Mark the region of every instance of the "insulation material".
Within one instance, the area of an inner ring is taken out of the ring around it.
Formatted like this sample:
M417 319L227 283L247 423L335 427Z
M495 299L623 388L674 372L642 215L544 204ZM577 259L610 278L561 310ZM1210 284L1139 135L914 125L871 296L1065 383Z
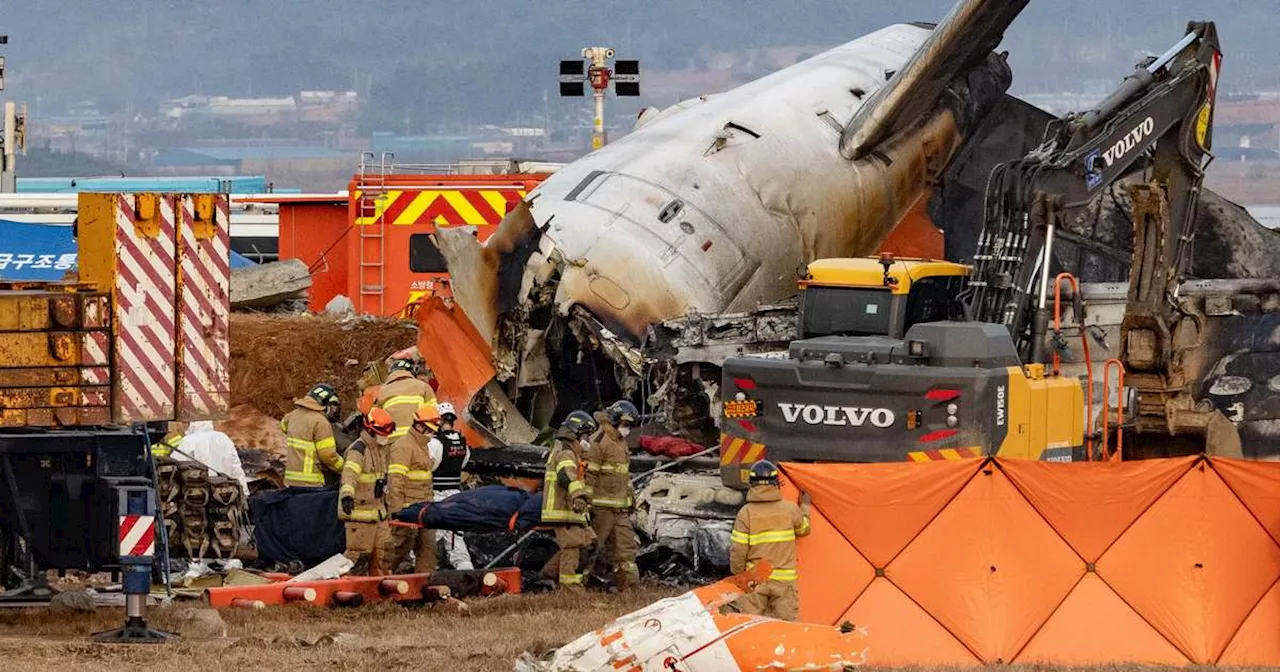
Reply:
M813 534L799 541L801 620L823 624L852 623L867 629L868 662L875 665L1014 664L1094 665L1102 663L1280 665L1280 648L1275 637L1280 620L1280 464L1192 457L1124 463L1039 463L990 459L912 465L784 464L787 497L796 498L798 486L813 497Z

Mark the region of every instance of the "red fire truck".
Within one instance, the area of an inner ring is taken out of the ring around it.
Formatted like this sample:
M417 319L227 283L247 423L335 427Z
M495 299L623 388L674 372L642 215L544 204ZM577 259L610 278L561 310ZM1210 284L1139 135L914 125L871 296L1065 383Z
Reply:
M297 258L307 263L312 275L310 309L320 311L335 295L349 296L358 312L382 316L400 314L449 275L432 235L440 227L468 227L482 242L490 236L510 208L546 177L547 172L534 173L514 172L481 174L469 171L467 164L432 166L406 166L383 162L379 164L362 162L360 171L353 176L346 194L316 195L284 195L261 199L279 204L279 247L281 259ZM513 169L552 170L550 166L527 167L523 162L501 162Z

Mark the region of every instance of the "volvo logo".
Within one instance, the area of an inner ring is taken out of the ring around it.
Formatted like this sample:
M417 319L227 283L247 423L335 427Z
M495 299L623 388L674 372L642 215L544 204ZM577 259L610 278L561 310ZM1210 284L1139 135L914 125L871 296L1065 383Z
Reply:
M1154 129L1154 120L1149 116L1131 130L1122 138L1104 152L1103 157L1107 167L1111 167L1114 162L1125 156L1141 143L1141 141L1150 136Z
M997 426L1004 427L1006 420L1006 387L1003 385L998 385L996 391L996 422Z
M793 424L799 421L812 425L844 426L861 427L868 423L879 428L888 428L896 422L895 412L885 408L872 408L812 405L802 404L777 403L786 423Z

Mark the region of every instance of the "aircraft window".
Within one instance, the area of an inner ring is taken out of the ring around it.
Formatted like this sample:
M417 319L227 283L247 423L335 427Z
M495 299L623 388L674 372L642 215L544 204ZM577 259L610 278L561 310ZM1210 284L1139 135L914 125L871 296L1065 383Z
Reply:
M724 125L724 130L738 130L754 138L760 138L760 134L735 122L729 122Z
M816 115L829 125L834 130L838 132L842 132L843 127L829 111L824 111Z
M668 203L657 215L658 220L664 223L669 223L678 215L683 208L683 201L676 199Z
M584 191L599 177L606 173L598 170L590 173L565 196L565 201L575 201L580 194Z

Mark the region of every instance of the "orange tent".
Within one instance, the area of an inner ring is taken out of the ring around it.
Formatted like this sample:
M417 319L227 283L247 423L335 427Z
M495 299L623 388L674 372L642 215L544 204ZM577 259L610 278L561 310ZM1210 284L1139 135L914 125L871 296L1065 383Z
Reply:
M1078 665L1124 662L1164 664L1280 665L1280 464L1193 457L1120 463L1054 463L984 459L914 464L783 464L789 497L803 488L814 500L813 533L799 541L801 619L822 625L849 622L867 629L867 661L872 665L1040 663Z

